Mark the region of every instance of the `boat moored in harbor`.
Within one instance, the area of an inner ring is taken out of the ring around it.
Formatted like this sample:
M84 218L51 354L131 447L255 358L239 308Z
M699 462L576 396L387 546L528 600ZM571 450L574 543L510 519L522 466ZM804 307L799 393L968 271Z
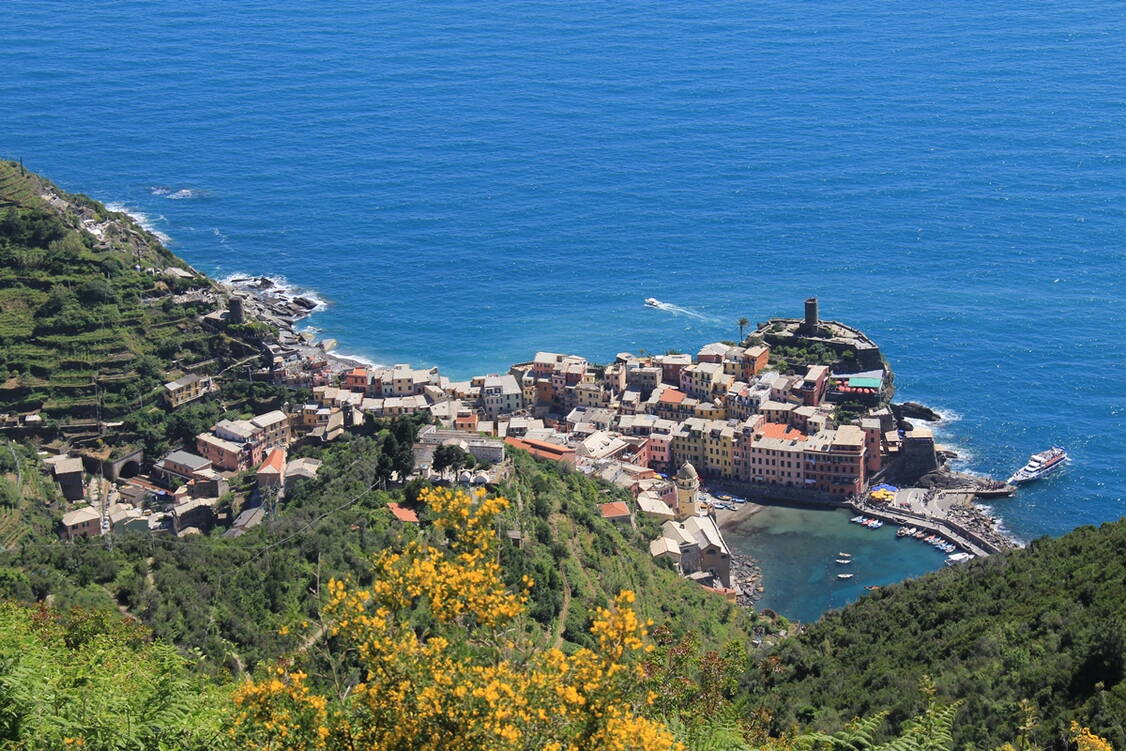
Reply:
M1059 447L1053 447L1045 451L1033 454L1026 465L1013 474L1007 481L1008 484L1013 485L1039 479L1052 472L1061 468L1068 462L1069 458L1065 450Z

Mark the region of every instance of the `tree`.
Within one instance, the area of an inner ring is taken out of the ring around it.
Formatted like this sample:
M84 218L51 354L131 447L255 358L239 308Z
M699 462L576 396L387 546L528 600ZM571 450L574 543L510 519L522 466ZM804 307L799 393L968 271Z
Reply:
M456 471L472 464L472 456L457 444L443 444L435 449L433 457L433 468L440 473L448 467Z
M737 324L739 327L739 338L741 342L743 339L743 335L745 327L749 324L749 320L745 317L741 317L737 320Z
M233 738L240 748L261 749L285 748L475 749L613 749L644 751L683 749L664 725L649 716L654 696L641 687L648 626L633 611L634 593L623 590L609 608L598 608L590 630L596 646L567 654L558 649L539 649L520 633L533 580L525 576L519 593L506 589L497 555L496 519L508 506L506 499L458 490L424 490L421 497L435 515L436 546L414 540L401 553L386 551L375 556L372 584L361 589L335 579L328 583L329 601L324 611L329 633L341 642L354 644L367 678L350 689L346 700L329 699L310 690L305 672L278 667L259 680L245 683L236 693Z

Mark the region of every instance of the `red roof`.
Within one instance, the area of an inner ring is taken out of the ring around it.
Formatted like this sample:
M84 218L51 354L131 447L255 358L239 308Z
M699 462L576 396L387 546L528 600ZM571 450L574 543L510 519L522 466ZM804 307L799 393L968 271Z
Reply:
M366 369L358 367L352 369L347 372L346 376L351 377L366 377L367 373Z
M286 459L286 452L284 448L275 448L270 451L262 465L258 468L258 472L272 470L279 473L283 471Z
M615 519L629 516L630 512L627 506L624 502L618 501L616 502L611 502L599 505L599 509L603 518L610 519Z
M791 439L806 440L807 435L783 423L764 422L756 431L765 437L770 438L789 440Z
M671 388L663 391L659 397L659 401L663 403L678 404L682 402L686 398L686 394L676 389Z
M390 502L387 507L400 522L418 524L419 520L417 514L412 510L404 508L399 504L394 502Z
M537 457L555 460L573 459L575 455L575 450L565 446L548 442L531 439L524 439L509 437L505 439L505 444L527 451Z

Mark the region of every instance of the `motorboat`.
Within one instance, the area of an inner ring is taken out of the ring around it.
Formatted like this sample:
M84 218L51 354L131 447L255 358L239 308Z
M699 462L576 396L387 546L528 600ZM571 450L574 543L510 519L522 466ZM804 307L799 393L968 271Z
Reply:
M660 301L654 298L650 297L644 300L644 303L646 306L656 308L660 306Z
M864 519L863 515L858 515L850 519L850 522L855 523L861 523L865 520Z
M959 563L967 561L975 557L972 553L960 552L948 556L944 565L953 566Z
M844 552L838 552L838 556L842 557L843 558L851 558L853 554Z
M1032 455L1027 464L1017 471L1007 480L1007 484L1014 485L1039 479L1054 471L1063 467L1070 460L1065 450L1059 447L1053 447L1047 450Z
M848 558L838 558L835 563L844 565L847 564L851 564L852 560Z
M854 575L855 574L849 573L845 574L843 573L841 574L837 574L837 578L840 579L851 579Z

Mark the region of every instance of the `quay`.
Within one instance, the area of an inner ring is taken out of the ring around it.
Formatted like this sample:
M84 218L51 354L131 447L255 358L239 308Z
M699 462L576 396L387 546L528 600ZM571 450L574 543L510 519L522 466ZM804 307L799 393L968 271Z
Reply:
M973 490L954 490L928 491L918 488L899 489L893 504L875 504L859 500L850 500L844 505L857 513L908 526L914 526L933 534L938 534L965 551L981 558L1005 549L1000 540L988 540L986 535L970 528L970 523L950 518L955 509L964 509L963 513L973 520L979 513L970 505L974 495Z

